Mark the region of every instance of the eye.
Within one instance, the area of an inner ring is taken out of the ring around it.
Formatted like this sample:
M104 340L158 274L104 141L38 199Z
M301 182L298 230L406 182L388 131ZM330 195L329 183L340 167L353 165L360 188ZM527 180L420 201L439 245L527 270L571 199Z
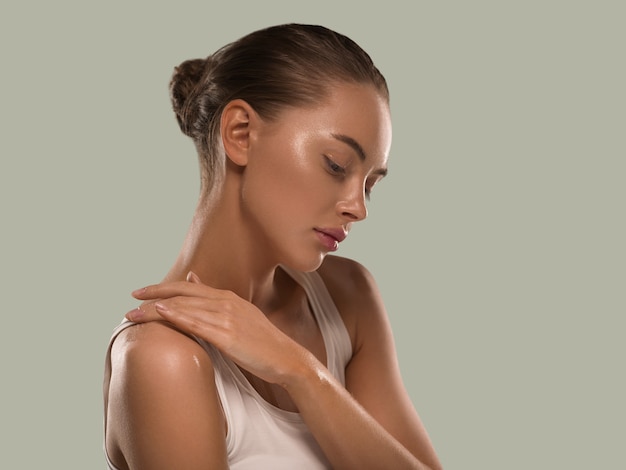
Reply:
M328 169L332 174L343 176L346 172L345 168L335 162L330 158L324 154L324 158Z
M379 183L382 178L383 177L379 177L377 178L367 182L364 189L366 200L370 201L372 191L377 184Z

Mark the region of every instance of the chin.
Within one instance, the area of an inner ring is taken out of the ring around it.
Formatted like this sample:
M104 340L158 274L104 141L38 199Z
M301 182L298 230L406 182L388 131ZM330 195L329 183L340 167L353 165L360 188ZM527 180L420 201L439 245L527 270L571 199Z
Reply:
M315 271L320 267L326 256L326 253L318 253L316 257L312 256L307 258L306 259L302 257L296 258L292 258L288 261L281 263L291 269L302 272L311 272Z

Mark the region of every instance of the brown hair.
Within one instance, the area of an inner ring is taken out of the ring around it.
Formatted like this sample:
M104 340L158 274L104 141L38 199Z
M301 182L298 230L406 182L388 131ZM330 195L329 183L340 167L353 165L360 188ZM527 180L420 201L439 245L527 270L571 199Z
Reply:
M211 183L222 172L223 160L218 145L218 138L221 114L226 104L235 99L245 100L263 119L272 120L283 107L312 104L318 102L325 97L332 82L353 82L373 85L388 101L389 95L385 78L374 65L369 55L350 38L322 26L297 24L287 24L270 27L251 33L223 47L207 58L188 60L176 67L170 82L170 98L181 130L194 141L199 154L203 172L202 179L203 185Z

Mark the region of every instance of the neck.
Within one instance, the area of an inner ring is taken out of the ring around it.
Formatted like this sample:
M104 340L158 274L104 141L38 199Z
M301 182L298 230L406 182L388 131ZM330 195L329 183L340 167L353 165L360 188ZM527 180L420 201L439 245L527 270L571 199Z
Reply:
M254 244L255 237L250 236L236 202L237 198L228 197L225 190L220 196L201 197L183 245L174 264L163 281L176 281L185 279L189 271L193 271L205 284L215 288L232 291L242 298L251 302L263 310L270 307L276 298L276 292L281 278L276 261L260 255L266 251Z

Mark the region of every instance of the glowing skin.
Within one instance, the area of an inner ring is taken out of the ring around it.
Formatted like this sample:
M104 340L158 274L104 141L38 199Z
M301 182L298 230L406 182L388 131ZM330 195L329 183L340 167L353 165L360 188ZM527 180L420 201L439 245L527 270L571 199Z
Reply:
M340 85L333 88L330 96L315 108L288 108L273 122L260 121L250 135L250 149L245 169L241 177L241 209L251 237L255 237L259 247L277 253L280 261L303 271L309 271L318 268L325 254L335 250L353 223L362 220L367 216L366 199L373 186L384 176L391 142L391 123L388 105L373 87L360 85Z
M135 291L134 297L145 302L139 310L130 311L127 318L144 323L124 330L116 340L111 353L112 375L109 387L112 406L108 406L107 449L114 462L131 463L119 468L227 468L225 436L226 423L216 390L211 361L196 342L155 320L166 320L179 329L210 342L238 365L263 398L281 408L299 412L335 468L441 469L426 432L402 384L391 330L378 288L369 273L356 262L327 254L336 249L353 224L367 217L366 195L385 174L392 136L388 104L371 85L338 84L316 107L285 108L274 121L262 120L248 104L238 99L228 103L222 115L220 133L227 158L223 185L210 197L202 197L179 257L162 283ZM345 389L325 367L326 353L323 339L309 308L305 292L277 266L281 263L299 271L318 271L341 315L352 344L353 355L346 368Z

